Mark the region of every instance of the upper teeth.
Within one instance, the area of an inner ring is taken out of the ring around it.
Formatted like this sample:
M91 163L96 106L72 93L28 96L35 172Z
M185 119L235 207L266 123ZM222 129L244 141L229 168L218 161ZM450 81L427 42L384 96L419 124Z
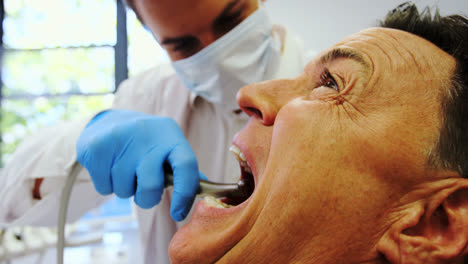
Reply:
M244 154L237 146L233 145L232 145L229 150L235 155L238 160L240 164L247 172L252 173L251 170L250 166Z

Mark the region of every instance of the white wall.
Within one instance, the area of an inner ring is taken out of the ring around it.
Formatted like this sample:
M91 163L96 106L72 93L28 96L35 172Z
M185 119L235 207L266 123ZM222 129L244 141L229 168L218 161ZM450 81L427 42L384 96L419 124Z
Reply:
M394 8L406 0L306 0L269 0L264 4L268 9L273 22L284 25L297 34L304 40L306 50L312 50L318 52L329 47L347 36L363 29L377 25L377 21L384 18L388 11ZM468 0L414 0L420 10L426 6L438 6L442 15L446 15L456 13L461 13L468 16Z

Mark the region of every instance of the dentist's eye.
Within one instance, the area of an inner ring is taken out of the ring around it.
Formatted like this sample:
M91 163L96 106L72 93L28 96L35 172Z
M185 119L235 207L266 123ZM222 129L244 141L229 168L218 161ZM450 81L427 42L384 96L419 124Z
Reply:
M194 40L184 40L174 46L172 50L175 52L178 52L186 54L191 53L198 47L198 41Z
M340 91L339 87L335 79L334 78L327 69L325 69L320 76L320 86L328 87L337 91L338 92Z
M231 14L227 14L218 18L217 18L213 24L213 31L217 34L221 36L226 33L233 29L235 27L240 23L241 23L243 19L242 18L243 10L239 10Z

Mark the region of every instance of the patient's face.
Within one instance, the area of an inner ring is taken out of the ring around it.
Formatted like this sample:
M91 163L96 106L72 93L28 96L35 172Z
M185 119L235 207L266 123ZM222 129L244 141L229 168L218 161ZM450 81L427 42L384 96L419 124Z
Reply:
M436 141L440 124L440 97L455 65L452 58L425 40L401 31L377 28L366 30L345 39L309 63L302 75L295 79L264 82L245 87L238 93L238 103L251 117L245 128L236 135L234 142L246 156L255 177L256 185L253 195L241 205L227 209L212 208L203 202L197 204L190 222L179 231L171 242L170 253L173 262L206 263L217 261L222 263L354 263L377 258L375 243L395 219L389 217L403 195L432 176L426 164L427 156Z

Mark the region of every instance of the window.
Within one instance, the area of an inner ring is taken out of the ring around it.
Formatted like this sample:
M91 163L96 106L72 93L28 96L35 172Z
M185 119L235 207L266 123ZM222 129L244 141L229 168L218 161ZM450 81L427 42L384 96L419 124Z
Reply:
M24 137L42 127L52 125L60 121L80 118L111 106L114 93L120 82L127 78L127 71L131 76L167 58L149 33L145 31L131 11L127 11L121 0L95 0L91 1L75 0L2 0L2 22L3 26L1 80L0 97L0 167L4 166L17 146Z
M62 120L68 120L84 117L111 106L116 88L123 80L159 63L167 61L165 53L146 30L141 25L132 11L125 8L121 0L0 0L0 18L4 32L0 26L1 43L0 48L0 56L2 63L0 67L0 168L6 164L14 151L24 137L42 127L52 125ZM134 223L135 219L131 205L131 199L120 199L115 197L97 208L90 211L80 219L79 231L83 231L89 236L89 231L102 227L102 231L114 237L120 232L126 228L135 228ZM74 254L72 258L82 259L90 254L78 250L79 255ZM129 225L121 223L130 221ZM131 234L137 234L132 229Z

